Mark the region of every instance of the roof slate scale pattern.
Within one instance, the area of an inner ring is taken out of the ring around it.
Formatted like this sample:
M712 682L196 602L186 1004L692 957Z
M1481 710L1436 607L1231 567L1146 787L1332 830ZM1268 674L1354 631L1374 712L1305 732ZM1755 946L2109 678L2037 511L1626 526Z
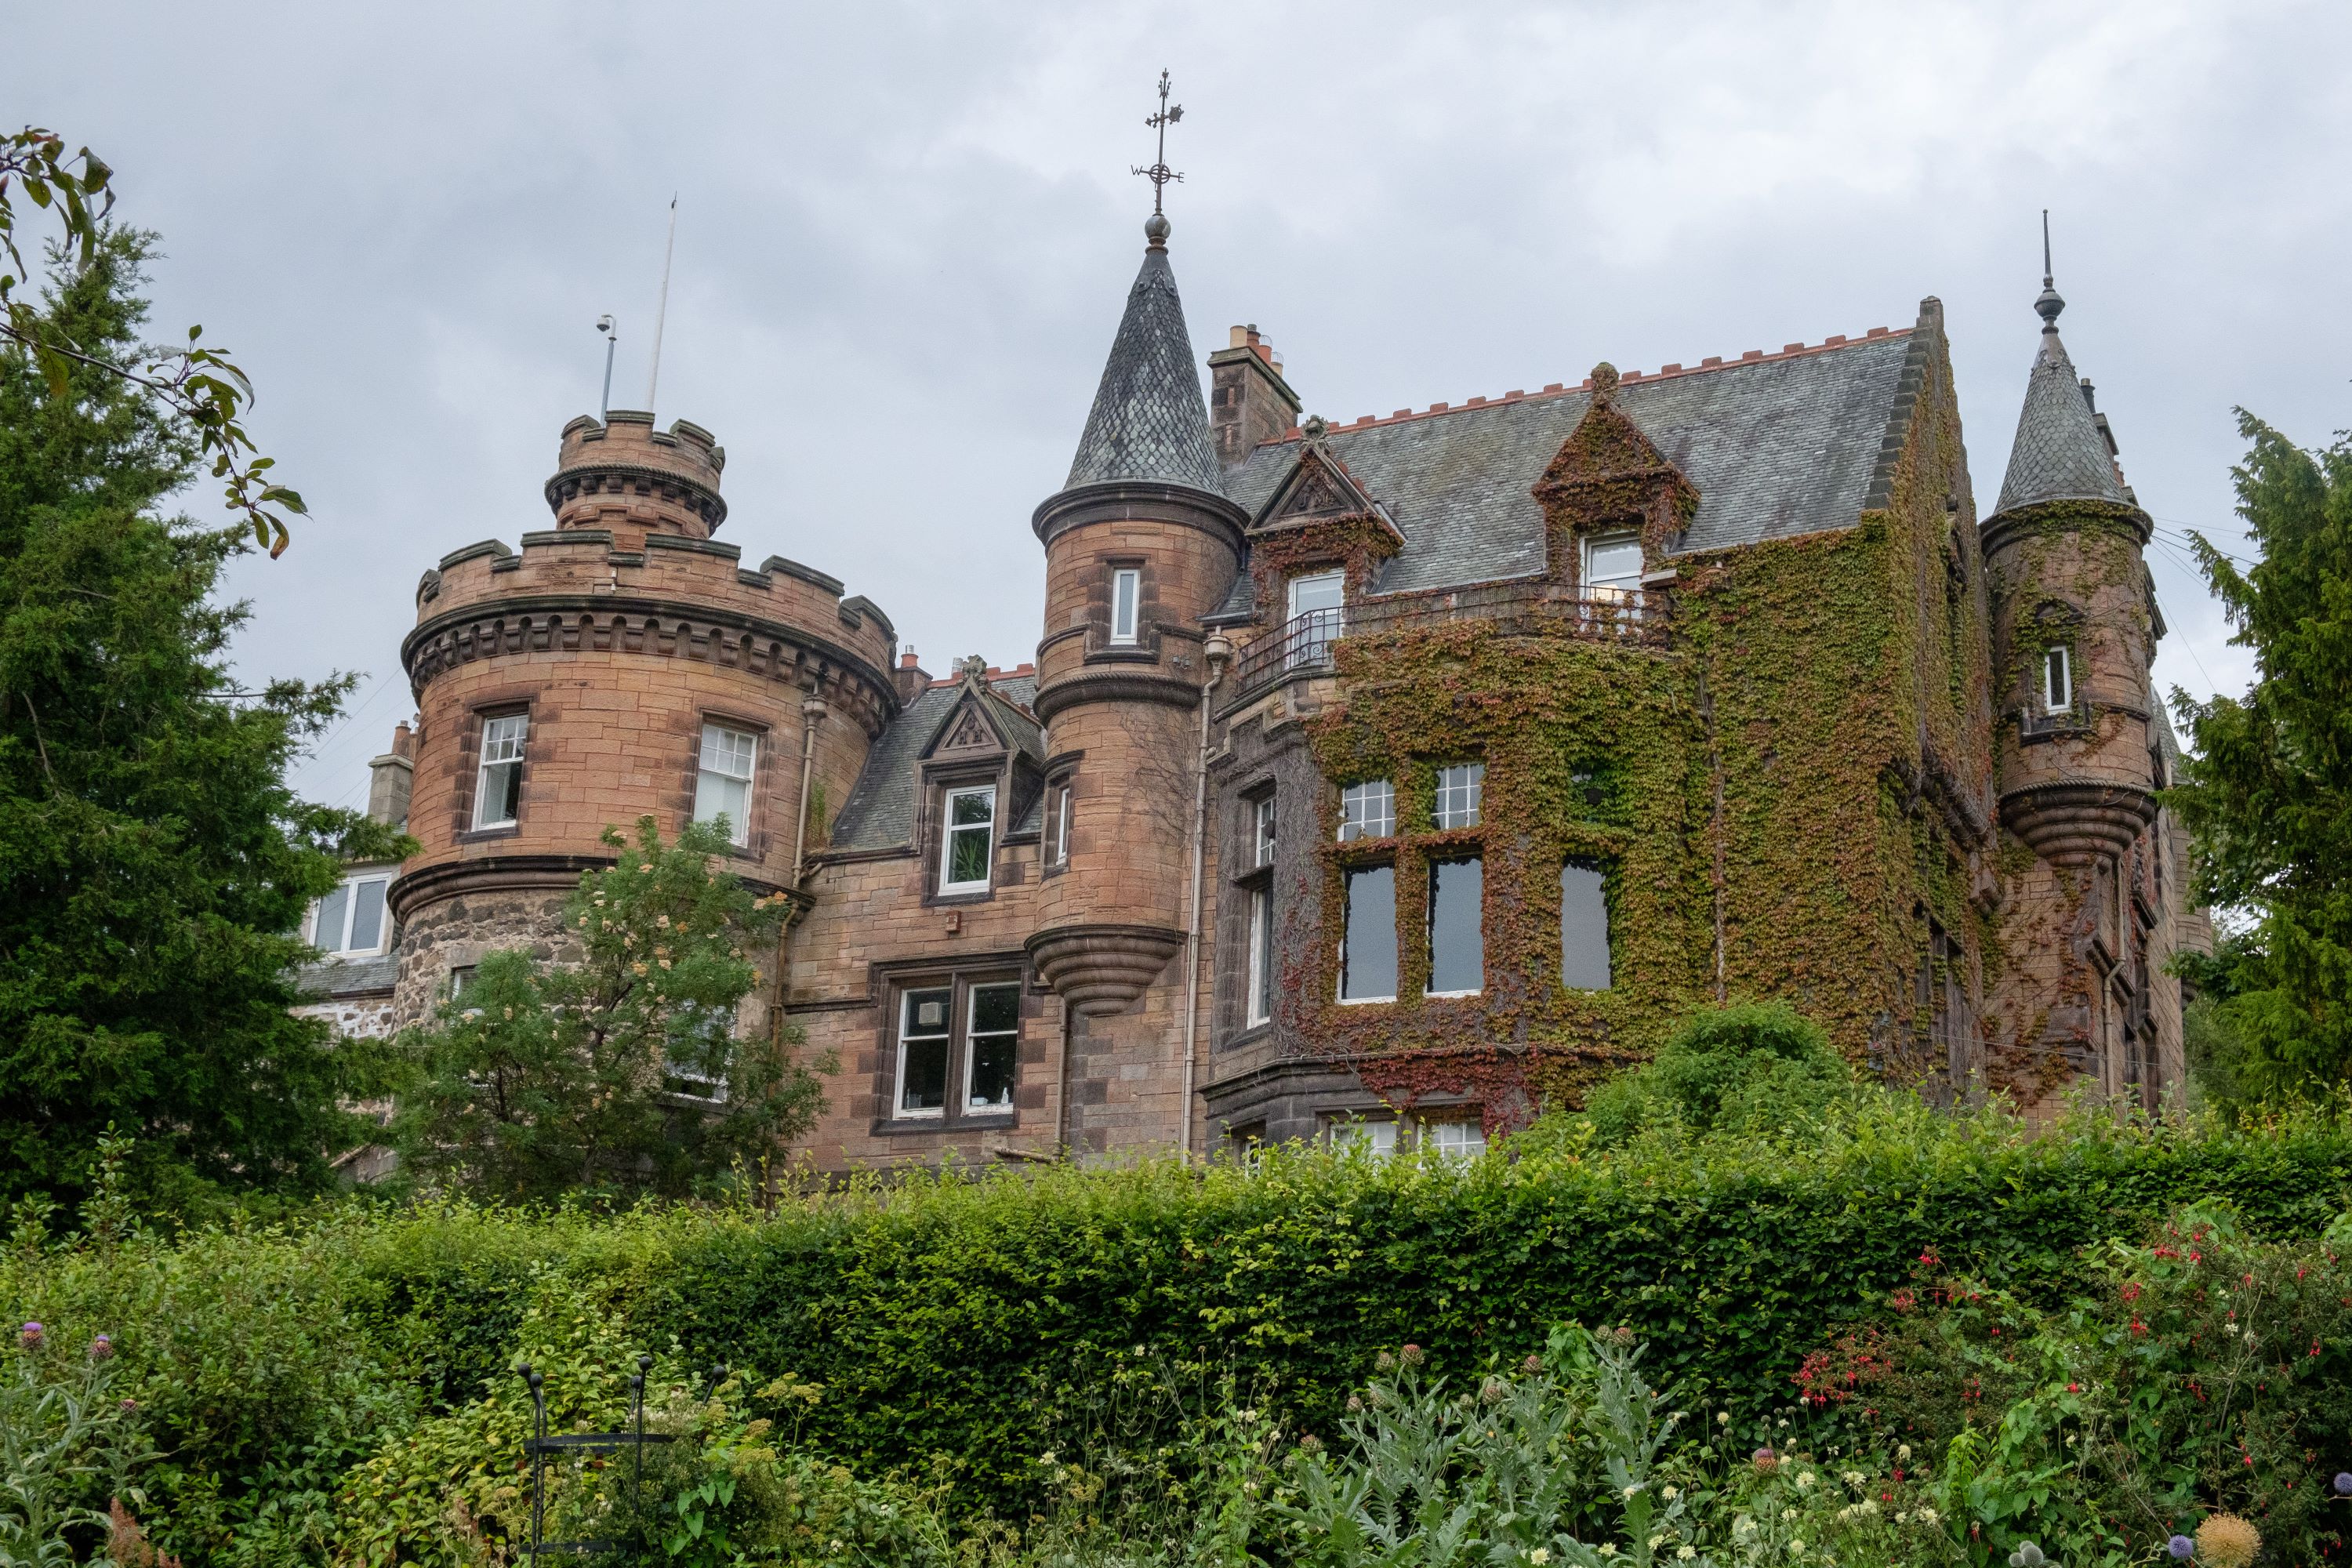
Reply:
M1223 490L1219 467L1210 437L1205 400L1167 250L1150 247L1130 292L1066 487L1118 479L1169 481L1219 494Z
M2054 325L2043 331L2032 368L2011 454L1996 513L2059 500L2086 500L2132 505L2116 476L2113 458Z
M1622 384L1616 403L1696 488L1701 500L1680 553L1701 552L1857 523L1902 379L1911 333L1896 331L1838 346ZM1427 416L1330 430L1325 440L1366 493L1384 506L1406 541L1375 585L1376 592L1435 589L1538 574L1545 568L1544 521L1532 489L1590 406L1590 393L1581 390L1466 406ZM1231 474L1229 493L1254 514L1287 473L1300 447L1296 439L1261 445ZM1219 616L1247 614L1252 584L1244 570Z

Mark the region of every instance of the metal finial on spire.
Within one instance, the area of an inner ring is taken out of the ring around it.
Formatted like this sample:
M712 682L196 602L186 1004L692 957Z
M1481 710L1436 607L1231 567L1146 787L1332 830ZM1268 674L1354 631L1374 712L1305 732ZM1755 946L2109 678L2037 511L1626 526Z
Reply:
M1160 105L1160 111L1146 120L1145 124L1157 132L1158 139L1155 163L1148 167L1131 167L1131 174L1149 178L1154 185L1154 211L1145 226L1148 240L1153 248L1162 248L1171 227L1162 209L1165 184L1171 181L1181 182L1182 174L1169 168L1164 160L1166 127L1181 121L1182 106L1170 104L1171 77L1164 68L1157 88Z
M2044 268L2043 289L2034 304L2034 309L2043 321L2045 332L2055 333L2058 315L2064 310L2064 301L2054 289L2049 224L2049 209L2042 210L2044 247Z

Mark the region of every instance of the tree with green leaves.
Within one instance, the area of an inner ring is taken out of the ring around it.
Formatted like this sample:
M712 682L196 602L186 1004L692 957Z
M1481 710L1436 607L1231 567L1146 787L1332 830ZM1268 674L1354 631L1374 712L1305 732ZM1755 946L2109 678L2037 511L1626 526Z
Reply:
M275 481L274 460L261 454L243 425L255 394L250 381L224 351L200 346L202 326L188 328L185 345L172 347L77 337L72 323L36 306L19 289L29 273L17 239L16 193L59 220L62 247L85 269L96 260L114 197L111 168L86 147L68 154L63 140L47 129L29 126L0 138L0 341L26 353L41 372L54 398L66 396L76 369L114 378L140 391L170 414L224 488L224 500L274 559L289 542L284 516L308 510L299 492Z
M349 680L239 689L226 651L247 610L215 597L226 563L253 545L246 523L206 528L161 510L199 468L205 441L173 403L141 382L77 360L58 368L18 337L0 337L0 1201L42 1193L70 1204L87 1189L100 1133L110 1122L137 1140L139 1180L166 1205L193 1201L205 1189L312 1190L328 1181L327 1156L360 1138L338 1100L356 1083L322 1023L291 1017L293 972L310 953L296 934L309 900L336 885L343 855L397 853L404 842L387 827L299 800L285 779L305 745L340 710ZM38 341L70 341L113 363L138 358L145 307L137 294L152 237L108 227L88 252L59 246L30 330Z
M396 1047L413 1074L393 1123L403 1163L425 1181L513 1199L543 1199L583 1189L683 1196L714 1189L811 1125L822 1104L818 1077L793 1055L799 1037L777 1016L747 1034L738 1026L743 1002L762 979L754 954L771 952L786 911L783 895L756 896L722 866L730 845L722 827L695 824L667 846L648 817L632 842L608 827L604 841L618 853L614 868L586 873L564 907L572 952L546 962L517 950L485 956L460 994L446 1000L430 1024L404 1032Z
M2243 913L2249 925L2208 960L2187 959L2182 970L2214 999L2210 1022L2225 1033L2236 1079L2255 1095L2302 1094L2352 1082L2352 439L2308 452L2242 410L2240 429L2252 446L2235 475L2240 510L2261 558L2245 567L2200 536L2192 536L2207 579L2236 629L2234 643L2254 649L2257 679L2243 698L2199 702L2177 689L2173 700L2189 731L2192 752L2167 801L2191 832L2200 895L2218 909Z

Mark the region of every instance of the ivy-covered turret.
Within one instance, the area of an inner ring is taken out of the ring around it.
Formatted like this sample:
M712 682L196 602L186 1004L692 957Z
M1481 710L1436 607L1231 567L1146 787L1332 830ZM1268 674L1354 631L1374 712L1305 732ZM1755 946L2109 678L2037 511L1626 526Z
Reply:
M2009 858L2006 984L2043 999L2040 1007L1996 1008L2011 1038L1994 1043L1995 1083L2032 1105L2066 1081L2088 1075L2108 1093L2152 1096L2168 1074L2154 1047L2165 1024L2177 1041L2177 983L2163 982L2172 1002L2166 1020L2153 1018L2149 945L2161 905L2157 795L2164 765L2149 667L2160 626L2143 555L2151 523L2120 474L2113 434L2062 343L2056 322L2064 304L2048 275L2035 306L2043 324L1999 504L1980 532L1991 593L1995 705L1999 718L2000 822L2020 847Z

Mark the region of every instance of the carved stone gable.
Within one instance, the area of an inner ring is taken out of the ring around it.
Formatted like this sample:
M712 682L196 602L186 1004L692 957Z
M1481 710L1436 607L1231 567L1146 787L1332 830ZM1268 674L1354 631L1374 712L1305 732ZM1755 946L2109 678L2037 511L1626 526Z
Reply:
M997 749L1000 743L993 731L974 704L966 703L957 714L947 734L937 749L940 751L958 751L982 749Z

